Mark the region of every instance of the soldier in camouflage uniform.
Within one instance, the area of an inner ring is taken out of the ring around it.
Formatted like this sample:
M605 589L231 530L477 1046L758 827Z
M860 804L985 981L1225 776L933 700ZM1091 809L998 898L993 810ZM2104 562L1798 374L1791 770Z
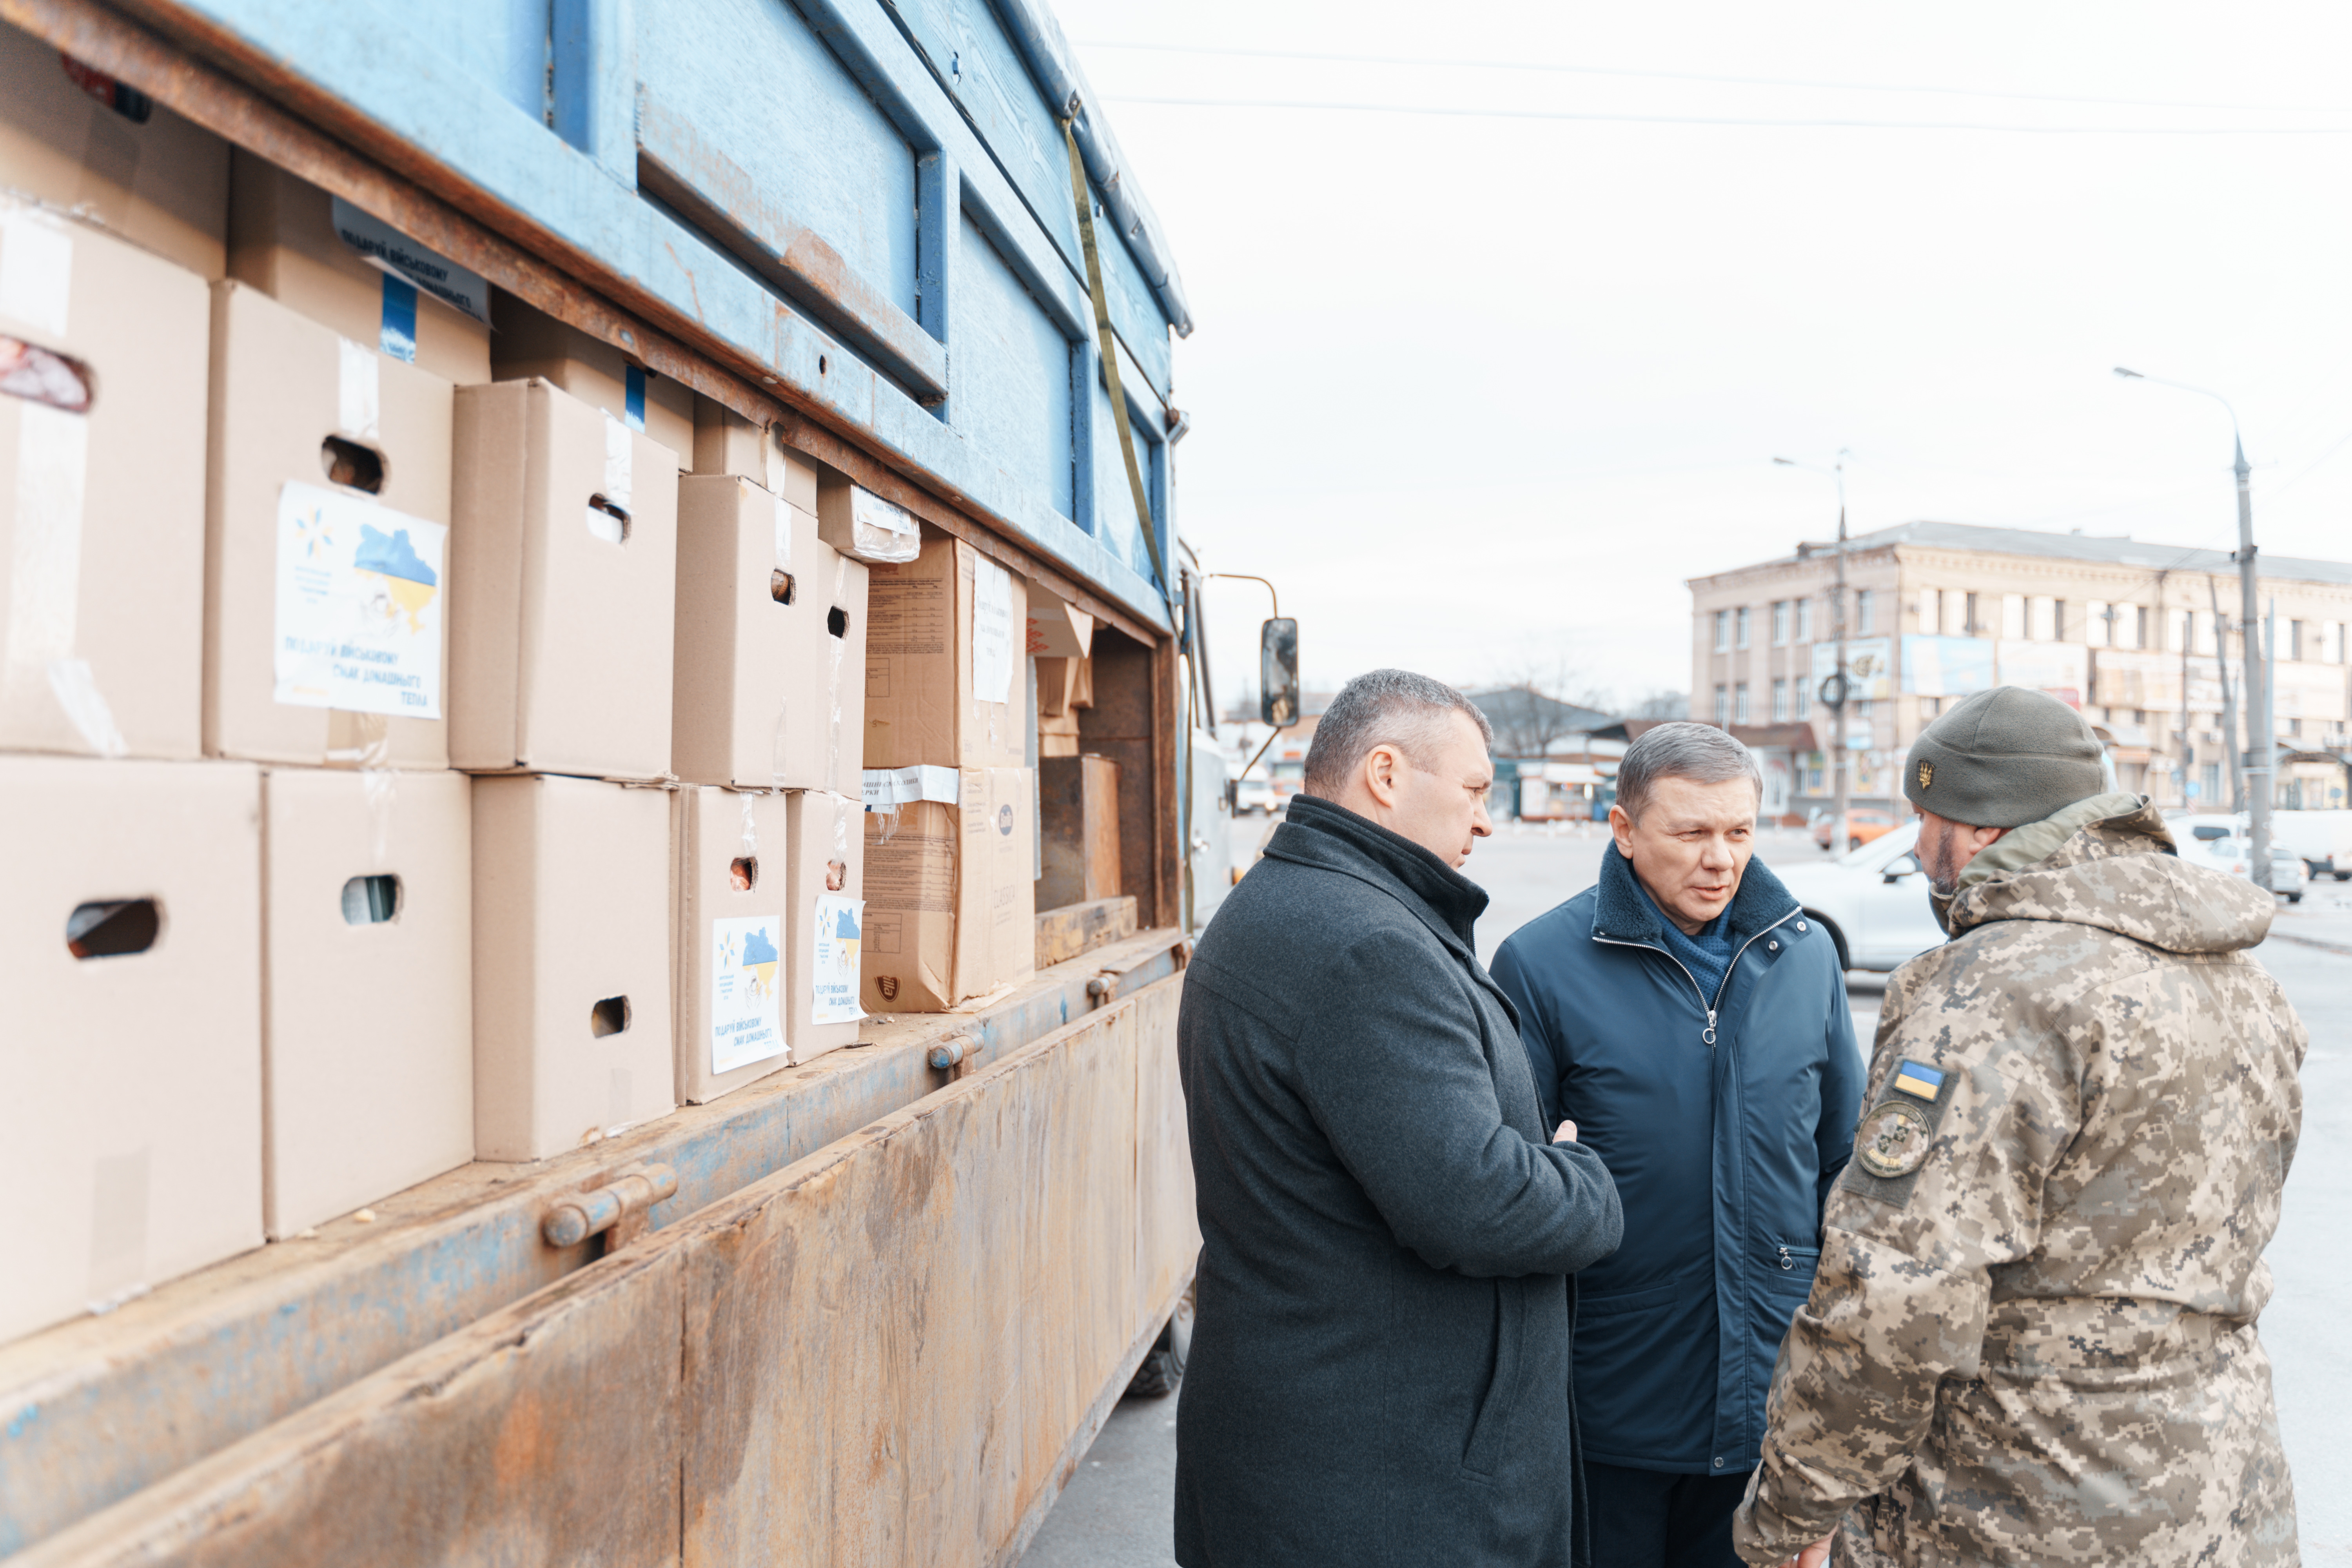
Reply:
M2291 1564L2298 1560L2292 1488L2256 1321L2273 1289L2260 1255L2273 1231L2299 1126L2305 1030L2273 979L2248 956L2272 921L2271 894L2179 858L2159 814L2135 795L2102 794L2097 743L2078 714L2042 694L2005 687L1966 700L1924 732L1906 764L1906 792L1924 814L1919 850L1951 942L1905 964L1888 985L1853 1160L1827 1201L1822 1255L1811 1297L1785 1339L1769 1394L1762 1462L1735 1523L1737 1550L1747 1563L1902 1564Z

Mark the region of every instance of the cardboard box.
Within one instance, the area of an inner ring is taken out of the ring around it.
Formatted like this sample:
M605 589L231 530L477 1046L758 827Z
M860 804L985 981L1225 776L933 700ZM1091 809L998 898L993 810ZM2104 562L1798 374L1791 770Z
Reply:
M1119 896L1123 892L1118 818L1119 770L1117 762L1097 755L1044 757L1039 765L1041 871L1035 890L1038 908L1050 909Z
M0 197L0 333L25 346L0 349L0 749L191 759L201 752L204 547L205 394L210 326L204 282L163 259L43 209Z
M1089 658L1095 617L1040 585L1031 582L1027 586L1026 652L1042 659L1086 661Z
M256 769L240 764L0 756L0 867L6 867L6 898L0 898L0 990L9 1011L0 1058L0 1145L30 1184L31 1200L16 1205L0 1282L0 1341L8 1341L262 1243L259 785Z
M13 26L0 28L0 185L71 212L206 280L225 275L230 147L219 137Z
M675 940L676 1083L681 1102L701 1104L790 1065L784 1022L789 979L790 836L786 795L689 786L671 794Z
M475 384L491 379L488 288L484 279L331 195L239 147L230 166L227 273L336 332L456 384Z
M955 804L926 798L866 817L866 889L867 907L862 959L864 1004L868 1012L937 1012L1025 978L1034 970L1034 777L1026 767L960 770Z
M814 518L818 507L818 469L812 459L782 443L777 426L763 427L699 394L694 395L692 471L698 475L731 475L751 479Z
M907 510L836 475L819 483L817 507L821 536L835 549L870 563L904 563L917 561L923 547L919 522Z
M473 1156L471 781L460 773L270 769L264 776L264 900L265 1228L276 1240L467 1163Z
M656 780L670 769L677 483L673 452L542 380L463 388L457 394L454 572L463 585L451 618L452 758L456 766L476 772L546 771L621 779Z
M1024 762L1026 689L1018 631L1025 625L1025 582L958 539L933 532L914 562L871 565L868 582L865 765L869 770L931 764L970 768L1017 767Z
M862 768L867 566L836 553L817 538L812 517L744 478L692 476L680 479L671 764L678 777L694 783L759 788L830 788L840 794L855 793Z
M206 753L281 763L445 768L449 762L445 620L464 595L451 596L451 506L452 389L446 381L352 342L254 289L234 279L214 286L204 611L203 739Z
M510 298L500 306L500 329L491 348L495 379L503 382L539 377L642 432L671 452L675 466L684 468L696 454L695 395L690 389L632 361L622 350Z
M664 791L568 777L521 775L473 780L473 889L475 1152L483 1161L530 1161L569 1150L675 1109L671 997L669 805Z
M791 945L784 1026L794 1065L804 1064L834 1049L856 1044L865 1015L861 1006L863 933L866 917L863 867L865 814L861 801L827 792L796 791L786 795L789 845L787 933Z

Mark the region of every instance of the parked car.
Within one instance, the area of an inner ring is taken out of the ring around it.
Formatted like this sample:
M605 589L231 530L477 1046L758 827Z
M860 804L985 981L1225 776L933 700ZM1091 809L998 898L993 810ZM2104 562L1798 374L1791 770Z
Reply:
M1261 776L1243 778L1236 783L1235 815L1264 815L1274 809L1276 799L1274 786L1269 779Z
M1847 815L1844 847L1849 850L1855 849L1894 830L1897 824L1890 812L1873 808L1850 808ZM1834 813L1818 814L1812 825L1812 836L1816 846L1825 850L1832 849Z
M2298 887L2324 876L2352 881L2352 811L2279 810L2272 815L2272 846L2274 858L2283 855L2299 859L2309 874L2295 880ZM2184 850L2191 839L2210 842L2250 836L2250 818L2246 814L2184 813L2168 815L2166 822ZM2286 885L2283 879L2273 879L2274 889Z
M1883 826L1871 839L1835 860L1772 867L1806 913L1828 931L1846 969L1887 972L1946 940L1930 909L1927 882L1915 851L1920 825L1916 818L1902 825Z
M2235 832L2214 834L2209 826L2196 826L2187 837L2175 833L2181 852L2235 876L2250 879L2252 858L2251 837ZM2300 902L2312 878L2309 867L2294 850L2274 841L2271 847L2271 890L2292 904Z

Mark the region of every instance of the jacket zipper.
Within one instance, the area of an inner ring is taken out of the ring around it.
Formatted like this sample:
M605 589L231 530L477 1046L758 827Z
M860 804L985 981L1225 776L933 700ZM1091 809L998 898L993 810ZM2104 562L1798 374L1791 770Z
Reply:
M1734 952L1727 964L1724 978L1712 1003L1685 964L1670 951L1653 943L1625 941L1597 935L1592 940L1607 945L1617 945L1654 952L1668 958L1691 984L1706 1015L1706 1024L1702 1033L1703 1043L1710 1049L1717 1044L1717 1007L1736 970L1737 963L1753 942L1801 913L1800 909L1791 910L1771 924L1756 931Z

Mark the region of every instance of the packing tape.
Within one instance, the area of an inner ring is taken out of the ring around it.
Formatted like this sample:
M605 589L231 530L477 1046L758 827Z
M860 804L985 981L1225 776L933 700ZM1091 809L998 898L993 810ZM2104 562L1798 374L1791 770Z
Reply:
M790 575L793 571L792 539L792 508L784 500L772 497L773 541L775 569Z
M608 1083L608 1124L605 1130L605 1136L614 1135L626 1127L633 1100L633 1080L630 1069L616 1067L610 1069Z
M828 734L828 757L823 787L836 795L845 794L839 775L842 719L841 681L847 643L847 637L831 637L831 666L828 687L830 710ZM845 597L845 584L848 558L837 555L835 580L828 608L841 607Z
M844 878L842 886L833 890L845 890L847 862L851 848L848 825L852 815L862 814L862 806L836 792L828 792L834 805L833 861L843 868ZM828 877L828 888L834 887Z
M339 427L342 435L368 441L378 440L380 421L379 365L376 350L346 339L339 339Z
M396 808L397 773L389 767L363 765L361 771L362 790L370 817L372 869L380 872L388 868L390 836L394 814Z
M625 510L631 509L633 486L633 459L632 433L623 422L606 414L604 417L604 454L603 494L610 502Z
M143 1145L128 1154L97 1157L92 1167L89 1304L92 1311L103 1312L143 1291L147 1268L151 1190L150 1148Z
M59 341L67 336L73 256L71 236L60 220L33 208L15 208L0 214L0 318L8 318Z
M86 416L28 402L16 405L19 424L8 615L4 663L0 663L0 708L19 712L46 688L91 752L119 758L129 750L88 662L75 655L87 479L89 426Z
M746 857L756 857L759 846L754 806L755 796L748 793L739 794L741 816L741 851Z
M781 496L784 488L785 473L781 449L782 439L779 426L768 425L761 428L764 488L773 495Z
M330 714L331 743L326 754L329 764L387 771L391 766L389 716L378 713L334 709ZM339 746L331 742L339 731L347 742Z

